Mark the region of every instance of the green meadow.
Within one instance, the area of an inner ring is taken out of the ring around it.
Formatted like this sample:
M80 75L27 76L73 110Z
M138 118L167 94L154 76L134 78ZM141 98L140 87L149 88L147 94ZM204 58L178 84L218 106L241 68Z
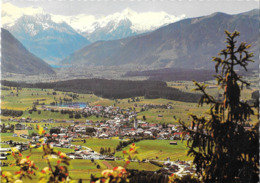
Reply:
M116 139L106 139L90 138L86 138L86 143L80 142L72 142L72 144L77 145L86 146L97 152L100 152L100 149L101 147L106 148L110 148L112 153L116 147L119 143L120 140ZM83 140L81 139L74 139L77 140Z
M144 141L137 142L136 145L138 147L137 152L138 150L138 157L143 160L144 159L148 159L167 160L168 157L169 159L173 161L178 160L191 160L192 158L186 156L187 147L186 146L186 141L177 140L173 140L177 142L177 145L171 145L169 144L170 140L142 140ZM116 155L117 156L123 157L121 152L117 152ZM122 149L126 150L130 148L130 145L124 148Z
M158 160L163 160L169 157L173 160L182 159L188 160L190 158L185 158L185 151L186 149L181 141L178 141L178 145L174 146L173 145L169 145L169 141L159 140L144 140L135 144L139 147L138 152L139 152L138 156L143 159L149 158L150 159L156 159L156 155L158 158ZM80 159L82 160L72 159L69 166L70 174L73 180L83 179L83 182L89 182L91 174L98 176L100 176L101 171L108 168L107 165L108 164L112 167L121 166L125 166L125 160L114 161L96 160L93 163L89 160ZM107 147L114 148L119 143L119 139L98 139L92 138L87 140L85 144L78 142L73 144L88 146L94 150L98 151L99 147ZM33 160L38 168L41 169L47 166L47 163L45 159L43 159L43 154L41 149L32 149L32 151L30 159ZM126 167L130 169L146 170L155 171L161 168L150 163L136 162L132 162ZM12 166L14 167L9 166L7 167L2 167L2 171L9 171L14 174L15 172L19 170L18 167ZM59 148L55 147L56 150L61 151L66 153L70 152L74 152L74 149ZM13 140L23 142L24 139L17 137L6 136L2 136ZM9 155L7 160L3 160L2 163L14 163L14 158ZM22 152L24 158L30 154L29 150ZM39 178L36 176L31 180L24 180L29 183L37 180ZM123 158L122 150L121 152L116 152L115 156L119 156ZM51 162L55 166L57 159L52 159ZM97 165L99 165L101 169L97 169ZM124 150L128 149L130 147L126 147ZM1 147L8 147L8 145L4 145L6 146Z

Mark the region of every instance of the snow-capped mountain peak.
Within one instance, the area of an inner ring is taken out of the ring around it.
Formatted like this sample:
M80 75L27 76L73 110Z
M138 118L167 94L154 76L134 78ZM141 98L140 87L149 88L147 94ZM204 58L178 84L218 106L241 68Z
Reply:
M106 16L102 15L95 15L97 16L91 15L81 14L71 17L68 16L52 15L52 21L57 22L65 21L81 34L92 41L95 41L101 39L114 39L122 38L123 35L119 35L121 32L117 32L118 36L115 36L115 32L118 28L131 33L128 36L146 32L155 30L155 29L180 20L185 18L185 15L176 16L168 14L165 12L136 12L130 8L126 8L120 12L113 13ZM106 34L113 33L114 37L97 36L97 32L98 32L104 35ZM94 39L91 35L95 34ZM123 27L125 23L125 29Z
M20 8L16 6L12 5L12 4L7 2L2 4L2 25L5 27L10 27L14 25L15 23L21 16L26 15L32 16L33 15L42 14L46 14L46 12L42 9L44 8L36 7L31 6L33 7L24 8Z
M20 8L15 6L10 3L3 3L2 8L2 23L3 27L8 28L12 27L17 22L19 18L25 15L31 16L35 17L35 21L41 22L44 30L51 26L48 22L52 21L58 24L62 23L66 23L79 33L88 39L93 42L99 40L119 39L125 37L135 35L141 33L152 31L163 26L170 24L185 18L185 15L181 15L177 16L171 15L165 12L137 12L129 8L124 9L120 12L116 12L105 16L103 15L98 15L80 14L72 16L56 15L45 12L42 8L36 7ZM43 18L41 21L41 17Z
M151 31L162 26L178 21L186 17L185 16L185 15L176 16L167 14L166 12L146 12L138 13L134 11L129 8L125 8L122 12L118 12L105 16L101 16L85 15L83 14L75 16L71 18L67 17L63 19L79 32L91 33L95 31L95 27L102 27L100 28L106 27L109 23L113 22L116 24L123 20L129 20L132 24L131 28L133 31L140 32Z

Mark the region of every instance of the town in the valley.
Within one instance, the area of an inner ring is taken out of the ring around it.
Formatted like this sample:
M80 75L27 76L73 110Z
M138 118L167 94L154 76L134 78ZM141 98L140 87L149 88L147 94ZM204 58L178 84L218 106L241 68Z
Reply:
M109 106L107 107L100 105L91 106L87 105L83 108L75 104L67 107L47 106L43 105L41 110L48 110L46 111L56 110L63 111L76 109L89 116L102 116L108 118L108 120L97 121L93 122L92 120L81 121L73 120L64 120L60 121L52 119L35 120L31 118L8 118L9 124L6 125L0 124L0 131L11 129L13 129L13 137L18 137L30 140L26 142L18 142L10 140L0 142L3 144L8 144L15 147L21 151L28 150L28 144L29 144L36 148L40 136L36 133L29 135L27 130L34 130L37 126L28 124L33 124L44 123L43 129L47 132L44 136L44 143L47 143L54 147L74 149L74 152L66 153L70 159L106 160L111 161L123 160L123 156L115 156L115 151L120 150L125 146L143 140L170 140L168 145L176 146L180 140L187 140L189 136L186 134L182 136L181 126L172 124L159 124L146 122L145 119L138 121L136 117L137 113L134 108L124 109L120 109L120 107ZM147 158L142 160L143 163L156 163L157 162L163 165L162 170L168 172L169 174L173 172L181 176L191 173L195 173L195 169L191 167L190 161L177 160L173 161L169 158L164 159L160 159L156 158ZM127 144L118 145L117 149L109 149L109 154L103 149L98 152L85 145L87 141L91 141L92 138L105 139L119 139ZM141 106L143 110L154 108L159 109L172 109L172 104L162 105L145 104ZM1 148L1 159L3 160L8 159L8 153L4 153L11 150L11 148ZM66 126L60 125L62 126L49 127L50 124L60 123L71 124ZM73 142L78 142L78 145L74 145ZM1 166L8 166L2 163ZM138 162L139 160L130 160ZM11 124L16 121L15 125Z

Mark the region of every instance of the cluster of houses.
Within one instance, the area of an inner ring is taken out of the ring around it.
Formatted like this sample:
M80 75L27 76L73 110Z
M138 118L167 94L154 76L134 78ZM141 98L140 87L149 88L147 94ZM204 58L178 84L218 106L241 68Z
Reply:
M181 138L181 133L178 129L178 125L169 124L165 125L150 123L140 120L136 120L136 112L131 109L121 109L118 107L108 106L110 107L105 107L100 105L92 106L87 106L81 110L92 115L102 115L109 116L108 120L98 121L94 122L90 120L86 120L85 122L80 121L68 120L63 120L59 121L51 119L44 119L40 121L29 118L10 118L8 121L20 122L14 126L15 130L33 130L33 126L26 125L26 123L36 123L40 122L49 123L73 123L69 127L59 126L60 133L73 138L88 136L100 138L122 137L152 137L156 139L160 139L177 140ZM146 108L168 108L172 106L169 104L163 105L145 104L141 107ZM50 130L45 125L44 129L45 131ZM3 127L3 125L0 125L0 131ZM184 138L188 138L187 134Z
M125 137L129 138L140 137L152 137L159 140L177 140L181 139L182 132L178 131L178 125L168 124L166 127L162 125L158 124L149 123L139 120L134 120L131 125L128 124L130 120L122 119L120 117L116 117L113 119L101 122L95 122L88 120L85 122L76 122L68 127L60 126L54 127L50 129L45 126L44 129L46 131L53 131L57 128L58 133L55 133L60 137L67 136L73 138L86 137L107 138L118 137L122 138ZM35 128L32 126L27 126L23 123L15 124L14 136L19 136L22 134L27 138L29 138L28 133L26 133L26 130L32 130ZM184 138L188 138L187 134Z
M92 106L86 105L84 108L76 108L72 106L70 107L63 107L51 106L47 106L43 105L42 108L43 109L48 111L52 111L54 109L57 111L72 111L75 109L77 109L77 112L81 112L79 113L84 114L87 116L101 116L105 118L113 118L117 115L119 114L123 115L122 114L126 117L128 117L131 115L136 114L136 112L131 108L125 109L119 108L121 107L110 106L106 106L98 105Z
M181 132L179 132L177 125L169 124L165 126L160 124L148 123L144 121L136 119L136 114L128 111L127 116L125 114L121 114L120 109L111 107L96 106L92 108L84 108L85 112L90 112L105 111L105 113L111 113L114 117L107 120L94 122L90 120L86 120L85 122L79 121L74 121L71 125L65 126L50 127L44 126L44 130L48 132L44 137L45 142L47 142L57 147L69 148L73 148L76 150L74 154L72 153L70 154L71 158L78 159L103 159L110 158L112 161L114 157L109 157L103 156L89 148L85 147L82 150L82 147L74 147L71 142L76 138L80 138L84 139L89 137L104 138L110 138L114 137L125 138L150 137L154 139L162 139L176 140L181 138ZM18 136L22 138L29 139L33 142L37 142L40 137L35 134L33 136L28 134L28 130L32 130L35 128L31 125L27 125L27 123L33 121L32 119L27 119L23 118L17 119L12 119L11 117L10 121L21 121L14 125L14 132L13 136ZM170 145L177 145L176 141L170 141ZM49 122L47 121L54 122L50 120L41 120L47 123Z
M170 124L165 128L163 128L163 125L150 123L145 122L140 120L136 120L136 119L131 122L127 119L118 117L102 122L95 122L88 120L85 122L75 122L74 124L67 127L58 127L61 133L71 137L86 137L107 138L118 137L123 138L123 137L127 138L142 137L152 137L156 139L164 140L168 139L169 140L176 140L181 139L181 133L178 129L178 125L174 125ZM188 138L188 136L184 136L184 138Z
M173 109L172 105L171 104L173 103L169 102L168 104L148 104L140 105L140 108L141 106L144 110L155 109Z
M115 157L100 154L85 146L84 145L88 137L103 138L110 138L117 137L121 139L126 138L130 138L146 137L163 140L172 140L168 143L171 145L177 145L176 140L181 139L182 133L179 129L178 125L171 124L165 125L151 123L141 120L136 120L136 111L129 109L121 109L117 107L106 107L98 105L93 107L86 107L81 110L84 112L93 115L108 115L108 120L98 121L94 122L90 120L82 121L67 120L59 121L51 119L46 119L39 121L28 118L24 118L16 119L12 118L8 121L20 122L14 125L14 136L18 136L22 138L30 139L31 143L36 145L40 137L38 134L28 135L28 130L32 130L34 129L32 125L27 125L27 123L37 122L53 123L58 122L71 123L70 125L64 126L50 127L44 126L44 130L48 132L44 136L44 142L50 144L55 147L59 147L72 149L72 151L66 154L72 159L93 159L115 160ZM180 168L176 163L174 164L170 164L166 167L171 171L175 172L180 170L185 171L189 171ZM171 105L162 106L164 105L152 105L148 104L141 107L146 108L169 108ZM72 142L79 139L83 143L80 145L74 145ZM189 139L188 135L186 134L183 139Z
M176 160L178 161L169 161L169 158L168 160L164 162L164 166L161 170L165 172L166 173L170 174L173 173L181 177L188 174L192 174L195 173L196 170L194 166L191 166L191 162Z

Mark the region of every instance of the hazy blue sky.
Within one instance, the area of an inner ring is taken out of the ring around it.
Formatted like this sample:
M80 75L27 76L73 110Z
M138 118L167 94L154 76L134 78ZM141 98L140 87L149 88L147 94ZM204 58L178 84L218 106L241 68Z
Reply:
M165 0L101 0L69 0L65 1L51 0L40 0L36 1L28 0L8 0L3 0L3 2L10 2L15 5L20 7L37 6L44 8L45 11L55 14L68 15L73 15L82 13L87 14L91 14L95 15L100 14L105 15L110 14L116 12L121 12L123 9L128 8L138 12L155 11L164 11L170 14L175 15L179 15L184 14L188 17L193 17L211 14L211 13L216 12L224 12L230 14L234 14L247 11L252 9L259 8L259 0L197 0L171 0L173 1Z

